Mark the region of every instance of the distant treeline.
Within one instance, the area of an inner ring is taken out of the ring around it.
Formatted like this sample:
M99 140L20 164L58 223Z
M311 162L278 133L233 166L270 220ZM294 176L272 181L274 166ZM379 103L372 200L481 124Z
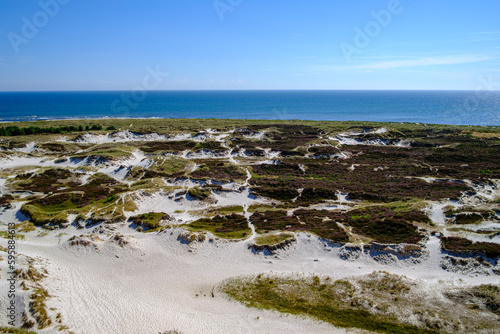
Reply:
M36 127L26 127L20 128L16 126L0 127L0 136L15 136L37 134L59 134L71 132L96 131L103 130L103 126L99 125L84 126L80 125L81 126L73 126L51 127L44 128ZM112 126L108 126L105 130L116 130L116 127Z

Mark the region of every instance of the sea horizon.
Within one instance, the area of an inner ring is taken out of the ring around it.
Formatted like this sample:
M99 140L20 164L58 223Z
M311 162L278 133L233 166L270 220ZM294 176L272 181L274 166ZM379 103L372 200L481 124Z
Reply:
M108 90L66 91L0 91L0 122L73 119L146 118L191 118L292 120L394 122L392 123L413 123L496 126L500 125L500 91L438 90L265 90L160 90L144 91Z

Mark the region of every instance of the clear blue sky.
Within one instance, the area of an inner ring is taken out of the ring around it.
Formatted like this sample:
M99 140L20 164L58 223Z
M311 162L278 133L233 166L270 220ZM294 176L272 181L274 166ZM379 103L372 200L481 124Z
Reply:
M220 0L218 11L211 0L40 0L56 13L51 16L44 12L38 1L18 0L0 0L0 91L17 90L129 90L141 85L149 70L157 68L170 74L154 85L154 89L462 89L475 90L485 80L493 81L496 89L500 89L500 0L358 0L321 0L301 1L279 0ZM371 13L383 11L391 16L381 15L379 24ZM26 27L35 23L36 33ZM54 2L61 3L56 11L53 6Z

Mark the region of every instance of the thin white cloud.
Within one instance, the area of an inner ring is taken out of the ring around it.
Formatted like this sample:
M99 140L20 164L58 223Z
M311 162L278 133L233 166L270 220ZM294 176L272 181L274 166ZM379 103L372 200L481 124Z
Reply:
M429 57L413 59L395 60L369 63L363 64L343 66L322 66L321 68L325 70L385 70L399 68L422 67L442 65L443 66L460 64L473 63L489 60L492 57L481 56L463 55L461 56L433 57Z
M485 35L500 34L500 31L485 31L481 32L476 32L466 33L462 35Z

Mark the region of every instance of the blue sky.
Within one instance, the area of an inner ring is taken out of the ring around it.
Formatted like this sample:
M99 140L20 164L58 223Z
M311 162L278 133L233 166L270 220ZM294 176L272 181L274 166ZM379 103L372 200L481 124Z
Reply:
M486 80L500 90L500 0L457 0L453 1L421 0L368 0L364 1L332 0L301 1L279 0L159 0L132 1L114 0L55 0L27 1L0 0L0 91L19 90L130 90L144 82L152 69L166 73L151 87L155 89L459 89L474 90Z

